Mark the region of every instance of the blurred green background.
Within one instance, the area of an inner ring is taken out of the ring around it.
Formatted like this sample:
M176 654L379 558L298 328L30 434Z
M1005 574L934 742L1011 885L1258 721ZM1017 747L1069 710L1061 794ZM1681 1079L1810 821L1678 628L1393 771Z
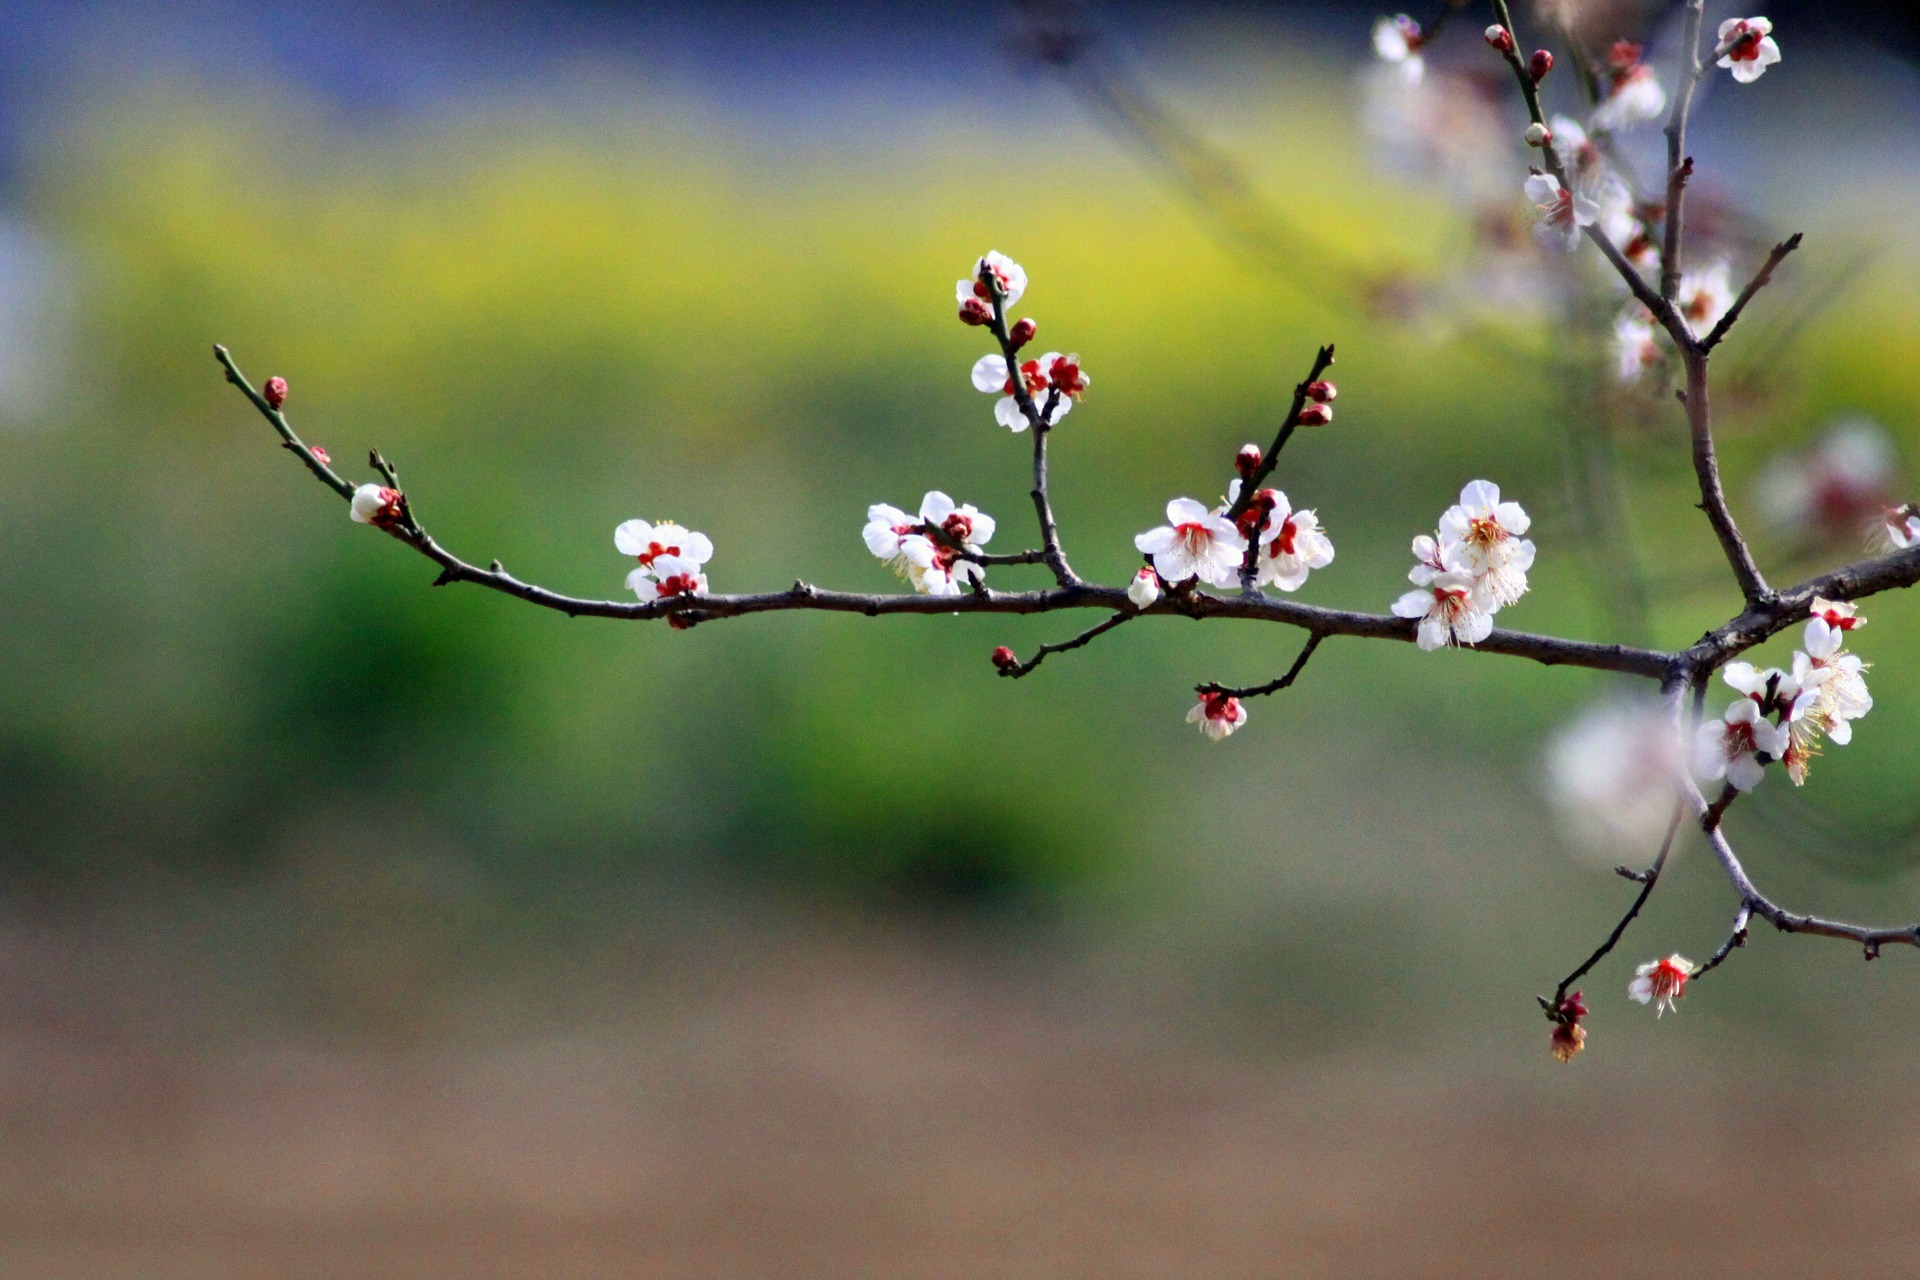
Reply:
M712 535L714 590L891 586L858 537L866 506L941 488L999 518L993 551L1029 545L1025 440L1002 432L965 375L983 344L952 318L951 283L988 247L1025 264L1042 346L1081 353L1094 390L1055 436L1055 493L1067 547L1082 572L1118 583L1171 496L1217 497L1241 442L1265 439L1317 343L1338 342L1339 419L1289 446L1277 483L1320 514L1339 551L1300 598L1381 611L1403 587L1407 545L1472 477L1492 478L1535 515L1534 590L1502 623L1602 640L1624 635L1568 464L1577 422L1606 422L1656 643L1679 646L1735 609L1687 470L1679 412L1658 388L1611 390L1593 325L1565 308L1455 306L1477 257L1471 213L1377 165L1353 88L1366 22L1349 49L1244 15L1164 24L1154 67L1173 102L1345 279L1410 282L1429 299L1420 318L1217 239L1205 214L1038 70L996 102L948 91L866 103L817 137L757 136L697 97L594 59L371 124L266 73L107 75L51 97L17 163L15 215L57 266L36 326L40 393L1 423L0 877L20 928L88 939L90 990L17 984L14 1003L108 1004L112 1021L228 1048L261 1036L418 1045L485 1028L510 1039L659 1012L686 971L784 939L937 938L1018 989L1250 1064L1368 1061L1446 1077L1474 1071L1560 1086L1532 1000L1605 934L1629 887L1559 847L1540 763L1551 733L1617 683L1485 656L1335 639L1232 740L1213 746L1182 722L1195 681L1260 682L1284 671L1300 639L1281 627L1156 621L1125 628L1017 683L995 679L987 651L1063 638L1094 619L762 617L677 631L557 616L468 588L431 589L431 565L347 518L219 376L208 344L226 342L252 378L288 377L292 421L354 478L370 445L397 463L421 519L457 553L574 594L620 596L619 520L674 518ZM1742 216L1810 233L1789 281L1755 305L1806 321L1757 369L1729 342L1721 444L1730 492L1777 580L1856 555L1767 532L1752 495L1767 462L1849 412L1878 421L1905 457L1920 445L1914 232L1893 215L1915 183L1913 165L1810 193L1791 174L1897 131L1896 119L1841 119L1839 144L1799 133L1852 64L1815 54L1748 120L1722 94L1704 104L1700 154ZM1633 959L1716 946L1733 903L1698 848L1687 848L1624 952L1592 977L1595 1045L1566 1089L1731 1061L1811 1071L1909 1053L1916 991L1908 956L1865 967L1842 946L1761 937L1658 1026L1621 998ZM1761 882L1793 905L1903 920L1914 913L1920 609L1900 594L1867 605L1875 712L1798 794L1774 777L1732 825Z

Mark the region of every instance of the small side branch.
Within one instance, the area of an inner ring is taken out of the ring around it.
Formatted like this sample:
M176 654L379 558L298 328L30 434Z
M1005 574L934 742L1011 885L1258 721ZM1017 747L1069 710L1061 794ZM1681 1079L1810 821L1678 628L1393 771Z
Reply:
M1242 687L1229 687L1210 682L1196 686L1196 694L1219 694L1242 699L1273 694L1290 687L1298 677L1324 637L1323 633L1315 632L1310 634L1302 649L1285 674L1274 680L1261 685Z
M1754 295L1770 281L1774 272L1785 259L1801 245L1803 234L1796 232L1787 239L1774 247L1762 267L1743 289L1727 312L1700 343L1701 351L1710 351L1723 340Z
M1691 976L1692 980L1697 980L1718 966L1728 958L1734 949L1744 946L1748 936L1748 926L1752 912L1750 904L1743 902L1736 913L1727 939Z
M352 500L354 486L334 472L328 464L321 461L292 429L283 412L272 405L257 391L239 370L225 347L217 342L213 347L214 355L225 371L227 381L240 389L281 436L284 446L297 455L314 475L344 499Z
M1289 409L1271 445L1258 464L1242 484L1239 496L1226 513L1227 520L1237 522L1251 504L1254 495L1275 468L1280 453L1297 427L1310 394L1309 389L1335 363L1335 348L1332 343L1320 348L1306 378L1296 385Z
M1016 404L1027 421L1033 438L1032 483L1031 493L1042 543L1043 558L1061 587L1071 587L1080 581L1064 554L1050 498L1047 440L1059 395L1057 388L1050 391L1044 404L1037 406L1028 390L1019 359L1020 345L1013 341L1008 321L1006 295L997 277L983 263L977 277L991 298L991 315L987 326L1001 348Z
M1677 294L1682 274L1685 189L1692 172L1692 161L1684 154L1693 95L1704 69L1698 53L1705 0L1687 0L1682 45L1685 58L1671 113L1666 128L1668 177L1660 296L1670 304Z
M1139 615L1139 611L1122 610L1067 641L1042 645L1032 658L1026 661L1000 668L999 674L1005 677L1016 679L1026 676L1038 667L1049 655L1083 647L1101 635L1112 630Z
M1551 1012L1561 1007L1571 987L1616 947L1654 891L1686 811L1684 804L1678 804L1657 855L1646 870L1636 872L1624 867L1616 869L1619 874L1642 885L1639 894L1606 939L1586 960L1559 983L1552 1001L1541 998L1542 1005Z

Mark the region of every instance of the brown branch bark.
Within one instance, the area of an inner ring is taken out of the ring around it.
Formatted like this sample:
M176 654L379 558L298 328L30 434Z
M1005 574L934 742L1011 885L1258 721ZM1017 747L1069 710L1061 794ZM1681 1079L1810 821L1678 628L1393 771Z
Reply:
M1770 281L1774 272L1787 256L1799 247L1804 237L1798 231L1773 248L1762 267L1743 289L1729 309L1700 343L1702 352L1709 352L1723 340L1755 294Z
M1245 698L1270 695L1290 687L1299 676L1317 648L1325 637L1322 633L1316 632L1310 634L1305 644L1290 667L1281 677L1261 685L1242 687L1230 687L1211 682L1195 686L1198 694L1222 694L1236 698Z

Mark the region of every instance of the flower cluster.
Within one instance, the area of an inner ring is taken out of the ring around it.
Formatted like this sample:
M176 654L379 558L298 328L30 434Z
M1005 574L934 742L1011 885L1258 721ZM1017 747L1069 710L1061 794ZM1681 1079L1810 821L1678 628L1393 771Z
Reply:
M1416 639L1422 650L1434 650L1450 643L1472 645L1486 638L1492 629L1492 614L1517 601L1528 590L1527 575L1535 556L1534 544L1523 537L1531 520L1518 502L1502 502L1498 486L1480 479L1463 487L1459 502L1442 514L1436 534L1416 537L1411 545L1416 561L1408 576L1418 589L1402 594L1391 607L1396 616L1419 620Z
M1738 791L1750 791L1763 780L1765 764L1781 761L1794 785L1803 785L1813 756L1818 753L1823 739L1843 746L1851 741L1851 722L1866 715L1873 705L1863 674L1867 664L1843 647L1845 634L1866 624L1852 604L1815 597L1803 636L1804 650L1795 652L1790 670L1775 668L1758 669L1748 662L1729 663L1722 673L1726 682L1743 696L1728 706L1721 719L1700 725L1695 742L1695 769L1705 780L1723 780Z
M636 558L637 567L629 573L625 584L644 604L665 598L703 594L709 589L703 567L713 556L712 542L704 535L670 521L654 524L634 518L617 526L613 539L618 553Z
M1657 119L1665 112L1667 101L1666 93L1649 66L1641 60L1642 45L1626 40L1619 40L1609 50L1606 78L1607 96L1593 112L1592 123L1596 129L1612 132Z
M967 586L984 581L984 567L967 557L978 554L994 533L996 521L970 504L956 505L948 495L938 490L925 493L916 518L885 502L870 506L863 537L869 550L921 593L938 596L958 596Z
M998 396L994 420L1015 433L1024 431L1037 420L1050 427L1063 418L1091 383L1076 354L1048 353L1010 367L1005 353L981 356L971 371L971 383L981 392ZM1005 255L993 250L976 261L974 278L958 280L956 288L960 319L971 326L991 325L1020 299L1027 285L1026 270ZM1037 323L1024 317L1006 329L1006 346L1016 353L1037 335Z

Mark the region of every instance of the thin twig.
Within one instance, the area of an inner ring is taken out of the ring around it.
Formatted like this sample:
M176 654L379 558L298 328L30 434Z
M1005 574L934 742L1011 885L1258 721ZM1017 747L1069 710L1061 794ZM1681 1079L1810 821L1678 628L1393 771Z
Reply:
M1290 687L1301 673L1308 661L1324 638L1323 634L1316 632L1310 634L1302 649L1285 674L1274 680L1261 685L1242 687L1228 687L1212 682L1196 685L1196 694L1221 694L1240 699L1270 695Z
M1682 273L1684 198L1687 181L1691 175L1692 163L1684 154L1692 99L1704 69L1699 56L1699 40L1705 0L1687 0L1684 31L1682 41L1685 59L1672 110L1666 128L1668 177L1660 297L1671 302L1676 296Z
M1631 905L1603 943L1579 966L1559 983L1552 1002L1541 1002L1550 1009L1559 1008L1573 984L1588 973L1595 965L1616 947L1653 892L1664 866L1685 813L1684 804L1676 804L1675 811L1657 855L1645 871L1634 872L1624 868L1617 869L1622 875L1641 884L1641 889Z
M1067 641L1042 645L1031 659L999 670L999 674L1005 677L1018 679L1032 672L1051 654L1063 652L1083 647L1099 636L1141 615L1139 610L1122 610Z
M1693 980L1697 980L1717 967L1728 958L1734 949L1744 946L1748 936L1748 925L1752 912L1751 905L1743 901L1736 913L1727 939L1706 961L1689 976Z
M1330 343L1319 349L1307 377L1296 385L1287 415L1283 420L1271 445L1259 463L1241 485L1238 497L1225 514L1227 520L1237 522L1251 504L1254 495L1276 466L1280 453L1299 424L1299 419L1309 397L1309 388L1335 363L1335 346Z
M1045 561L1062 587L1072 586L1080 581L1065 557L1050 499L1046 443L1059 393L1053 388L1044 406L1036 406L1026 387L1019 359L1019 348L1012 342L1006 310L1006 297L998 279L983 260L977 278L987 287L991 302L991 317L988 327L1001 347L1014 397L1033 434L1032 497L1040 530Z
M1702 351L1710 351L1722 341L1754 295L1770 281L1775 270L1802 242L1802 233L1797 232L1773 248L1763 265L1738 296L1732 305L1700 344Z

